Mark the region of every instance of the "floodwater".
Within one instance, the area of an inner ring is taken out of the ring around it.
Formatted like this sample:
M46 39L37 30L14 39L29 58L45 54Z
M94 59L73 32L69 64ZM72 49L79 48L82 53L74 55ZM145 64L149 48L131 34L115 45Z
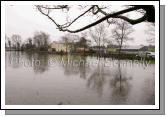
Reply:
M119 60L108 58L87 57L70 55L66 56L62 56L53 54L38 53L16 52L5 52L6 61L5 66L5 95L6 105L68 105L155 105L155 65L149 62L138 61L124 60Z

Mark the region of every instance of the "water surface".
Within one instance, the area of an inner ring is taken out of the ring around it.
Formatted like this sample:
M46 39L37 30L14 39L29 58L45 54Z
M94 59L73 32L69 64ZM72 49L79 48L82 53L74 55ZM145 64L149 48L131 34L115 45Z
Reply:
M154 92L155 84L154 86L155 76L155 64L150 64L144 63L140 61L120 60L109 58L102 58L92 57L74 56L70 55L66 56L62 56L53 54L38 53L16 52L5 52L6 61L5 74L6 75L5 86L6 95L5 97L7 105L53 105L61 104L68 105L131 105L153 105L155 100L154 99Z

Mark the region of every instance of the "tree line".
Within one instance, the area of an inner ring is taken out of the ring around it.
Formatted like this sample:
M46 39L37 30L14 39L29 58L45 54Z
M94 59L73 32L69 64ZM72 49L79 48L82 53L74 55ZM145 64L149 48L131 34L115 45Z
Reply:
M58 41L63 42L66 48L66 53L68 48L69 47L73 47L75 52L77 47L84 48L84 54L86 49L86 48L90 48L93 44L94 48L95 46L99 55L100 55L104 48L108 46L115 45L117 45L117 47L120 51L122 47L127 41L132 41L133 39L130 35L134 30L131 24L124 20L120 20L116 19L112 24L113 29L108 29L107 24L108 23L101 23L93 27L92 27L88 30L81 33L80 34L80 35L68 33L61 37L61 40ZM24 42L21 36L17 34L13 34L11 37L5 36L6 43L5 41L5 43L7 50L16 50L43 51L48 51L48 50L50 47L51 42L50 37L50 35L42 31L37 31L39 32L35 32L33 37L31 37L27 38Z
M10 37L9 38L6 34L5 39L5 46L7 50L16 50L20 51L27 50L32 50L47 51L49 46L50 41L49 34L45 33L46 32L38 31L40 32L35 32L33 37L31 37L27 38L24 42L22 38L19 34L14 34Z

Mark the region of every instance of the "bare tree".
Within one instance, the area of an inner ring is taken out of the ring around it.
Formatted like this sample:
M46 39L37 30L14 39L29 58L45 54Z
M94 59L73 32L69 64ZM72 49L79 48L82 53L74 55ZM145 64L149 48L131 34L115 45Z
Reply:
M41 44L40 42L41 38L41 36L39 32L35 32L33 39L33 44L34 42L35 47L40 48Z
M130 40L132 40L134 39L129 37L129 36L133 31L133 29L131 25L127 22L123 20L117 20L119 21L115 22L115 26L116 25L112 31L112 36L114 40L115 40L119 47L119 53L120 55L120 51L124 43Z
M66 49L66 52L67 54L67 50L70 42L68 36L66 35L62 37L62 41L65 45Z
M49 41L49 34L48 34L44 32L40 31L41 32L35 32L35 34L33 38L33 42L36 47L41 50L47 50L48 49Z
M107 21L109 24L111 20L109 19L117 18L122 19L128 22L133 25L136 24L147 21L150 22L155 22L155 9L153 5L129 5L129 7L123 7L125 8L119 11L114 11L112 8L112 6L96 5L88 5L84 6L80 5L77 7L80 7L80 10L84 10L81 14L76 17L76 18L68 20L63 24L58 23L53 17L53 15L51 15L51 12L60 10L64 11L69 12L72 7L76 7L77 6L61 5L36 5L37 10L43 15L45 16L53 22L60 31L66 31L71 33L75 33L80 32L87 29L92 27L104 21ZM75 30L71 30L70 27L77 21L87 15L89 15L89 14L93 16L98 16L99 18L95 21L82 27ZM132 19L126 16L124 16L125 13L129 13L131 12L134 11L142 14L142 17L141 17L137 19ZM109 10L111 11L107 12L109 8ZM99 17L100 16L102 17Z
M5 41L6 47L8 45L10 51L11 49L11 39L9 37L5 35L5 39L6 43Z
M155 24L154 23L150 23L146 26L148 26L148 30L146 30L146 34L148 34L149 38L146 39L147 42L151 44L155 43Z
M17 34L13 34L11 38L13 43L13 47L14 45L15 49L20 50L21 42L22 42L21 37L21 36Z
M65 44L66 50L67 53L67 49L68 47L71 48L74 46L75 46L75 43L78 39L79 41L79 36L78 35L74 35L69 33L67 34L63 36L62 35L61 41ZM74 47L74 48L75 48L76 47Z
M22 47L23 49L28 50L34 49L33 46L34 48L32 41L34 40L30 37L26 39L24 45Z
M82 36L78 42L76 43L77 45L78 46L83 48L83 53L85 56L85 51L88 46L88 42L87 44L88 40L84 37Z
M44 47L44 48L48 48L49 43L50 41L49 36L50 35L44 32L41 32L42 39Z
M32 38L28 38L28 43L31 47L32 45Z
M104 46L107 41L106 27L104 23L100 23L102 24L99 24L96 26L90 29L89 32L91 37L94 41L95 42L97 47L98 47L98 54L100 57L101 51L101 47L103 46L104 48Z

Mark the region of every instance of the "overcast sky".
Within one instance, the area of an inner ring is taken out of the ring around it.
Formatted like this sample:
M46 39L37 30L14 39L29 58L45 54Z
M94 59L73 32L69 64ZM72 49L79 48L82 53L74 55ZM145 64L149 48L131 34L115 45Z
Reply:
M20 5L18 6L6 6L5 11L5 27L6 35L10 37L13 34L18 34L22 36L23 40L29 37L33 37L35 31L43 31L49 34L52 41L59 40L60 40L61 36L62 36L65 34L67 34L56 29L56 27L52 21L50 20L45 16L44 16L37 11L34 6L26 5L27 6ZM145 41L148 37L149 36L145 33L145 29L146 31L148 27L147 27L146 23L141 23L133 26L133 27L135 30L132 35L133 35L134 41L127 43L131 45L133 44L137 45L144 44L142 45L147 45L149 44ZM72 27L75 28L82 27L82 25L87 24L93 19L89 17L83 19L75 25ZM63 21L65 17L63 14L59 13L54 17L56 17L58 21ZM76 15L80 13L80 10L76 10L75 8L74 12L70 12L73 13L73 14L67 14L71 16L73 15L74 13ZM134 16L135 18L135 13L131 16Z

